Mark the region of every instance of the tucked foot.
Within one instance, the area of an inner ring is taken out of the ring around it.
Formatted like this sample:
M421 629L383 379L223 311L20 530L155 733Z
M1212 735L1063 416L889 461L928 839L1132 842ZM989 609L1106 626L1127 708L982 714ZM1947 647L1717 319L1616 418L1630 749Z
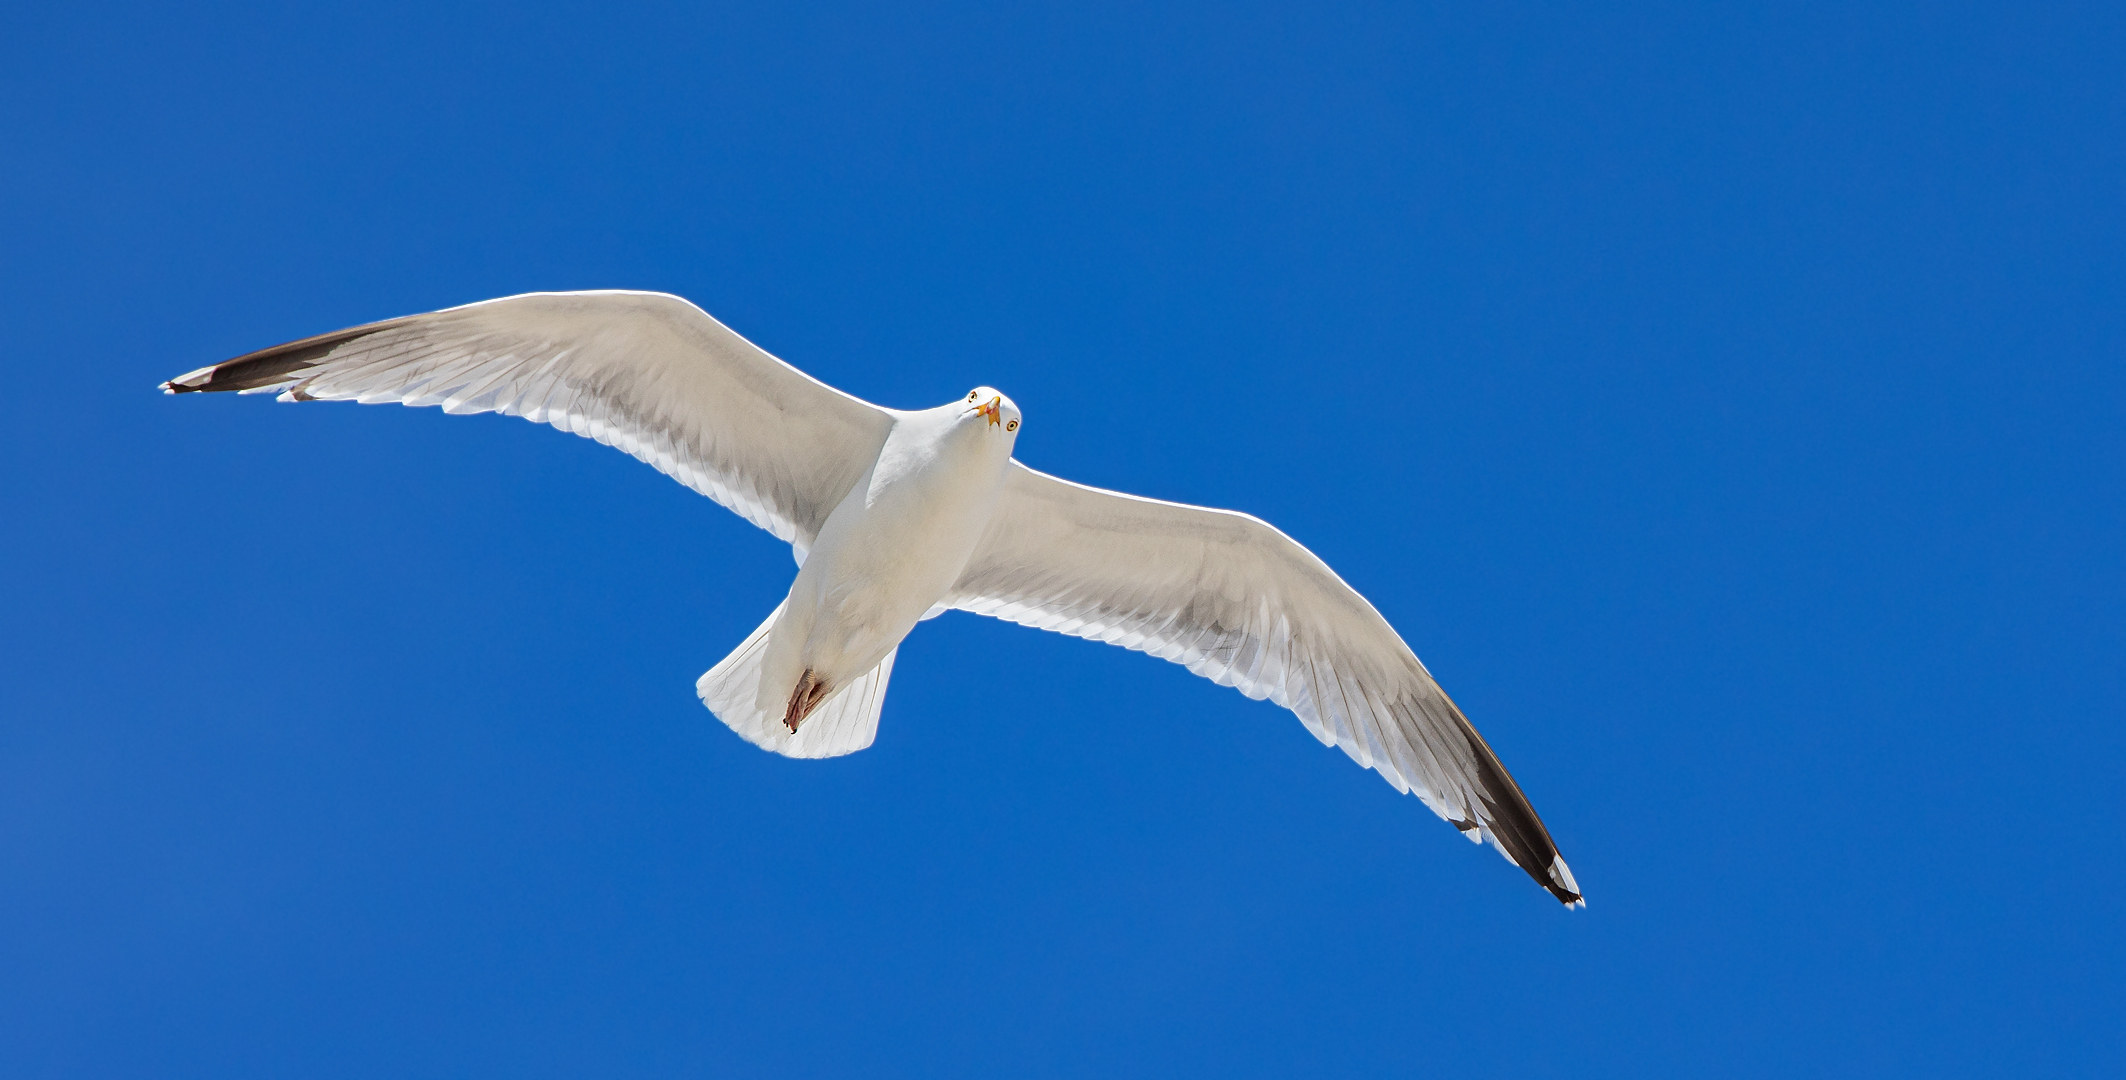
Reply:
M825 700L831 688L811 670L807 668L800 678L787 703L783 722L791 734L795 735L801 722Z

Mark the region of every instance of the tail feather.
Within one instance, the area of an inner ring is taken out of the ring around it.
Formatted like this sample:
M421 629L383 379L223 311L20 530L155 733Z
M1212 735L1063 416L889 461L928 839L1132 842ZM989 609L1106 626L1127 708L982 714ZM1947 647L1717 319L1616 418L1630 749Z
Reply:
M784 702L777 700L772 709L762 709L759 698L760 665L766 653L769 634L782 610L780 606L741 644L697 681L697 694L712 713L748 742L782 755L801 758L823 758L845 755L868 747L875 739L878 719L897 651L889 654L871 672L835 690L806 717L793 735L784 724Z

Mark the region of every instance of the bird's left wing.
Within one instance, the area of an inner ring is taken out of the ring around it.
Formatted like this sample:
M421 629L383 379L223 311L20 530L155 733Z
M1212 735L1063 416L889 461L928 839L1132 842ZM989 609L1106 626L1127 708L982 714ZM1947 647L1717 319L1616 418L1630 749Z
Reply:
M1472 839L1488 840L1563 903L1581 903L1580 891L1537 814L1491 749L1380 614L1313 554L1274 528L1245 514L1153 500L1077 485L1011 463L992 522L951 596L953 607L1151 653L1259 700L1267 698L1297 714L1311 733L1420 799Z
M828 515L874 461L893 423L892 414L812 379L762 350L680 297L650 292L598 291L526 294L374 323L277 346L192 372L162 384L166 392L224 391L280 393L282 400L345 400L441 406L448 413L496 412L524 417L619 447L801 549L808 549Z

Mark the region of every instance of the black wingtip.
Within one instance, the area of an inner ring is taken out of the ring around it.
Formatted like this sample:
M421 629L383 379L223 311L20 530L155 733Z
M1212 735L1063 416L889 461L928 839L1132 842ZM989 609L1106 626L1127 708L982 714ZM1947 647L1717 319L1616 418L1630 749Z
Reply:
M167 394L202 392L240 391L271 386L288 381L288 376L315 365L339 346L405 321L394 319L333 332L275 346L190 372L160 384L160 389Z
M1476 759L1488 832L1502 850L1538 884L1567 907L1585 907L1584 897L1537 813L1491 749L1457 708L1455 714Z

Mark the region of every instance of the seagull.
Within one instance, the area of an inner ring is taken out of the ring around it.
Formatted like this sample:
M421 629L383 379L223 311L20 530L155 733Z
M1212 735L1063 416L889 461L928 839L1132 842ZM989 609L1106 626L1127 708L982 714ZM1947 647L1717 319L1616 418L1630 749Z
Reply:
M1011 456L1024 419L1013 399L986 385L937 408L907 412L873 405L815 380L746 340L685 299L666 293L615 290L524 294L377 322L267 348L163 382L164 392L277 393L279 401L348 400L522 416L626 451L792 545L798 571L784 601L695 687L706 708L747 742L784 756L825 759L871 746L899 644L917 623L954 608L1148 653L1295 713L1315 739L1340 749L1479 843L1488 842L1569 908L1585 902L1540 818L1493 751L1387 621L1319 558L1269 524L1243 513L1167 502L1080 485L1027 468Z

